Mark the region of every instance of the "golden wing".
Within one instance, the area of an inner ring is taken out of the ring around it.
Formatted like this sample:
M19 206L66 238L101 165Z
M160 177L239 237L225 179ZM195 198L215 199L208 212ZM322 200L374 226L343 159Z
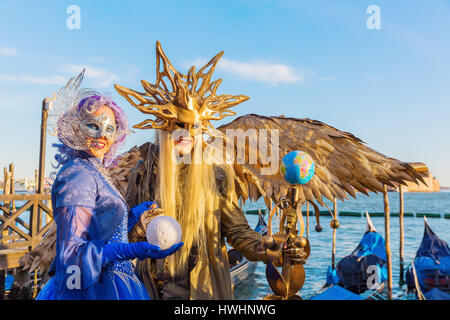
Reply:
M37 271L40 275L44 275L48 272L53 260L55 256L56 248L56 223L53 222L50 228L44 235L41 241L32 251L27 253L20 258L19 262L23 267L16 269L16 275L17 283L19 287L23 287L27 285L29 280L28 274Z
M270 117L253 114L248 114L218 128L226 136L227 129L240 130L256 129L254 135L266 128L268 143L276 144L276 139L270 134L270 130L278 130L279 146L278 168L284 155L295 150L300 150L309 154L314 160L316 167L314 176L307 184L298 186L300 200L312 202L315 200L323 206L323 197L332 200L336 198L343 200L348 198L347 193L355 198L355 190L368 195L367 191L383 192L384 185L405 184L405 181L424 182L422 177L428 170L424 164L418 163L412 165L384 155L366 146L364 142L350 133L341 131L322 122L309 119L302 119L282 117ZM262 174L261 169L271 166L266 164L268 155L260 154L257 143L250 147L248 140L245 144L245 163L233 163L236 175L236 190L238 194L244 201L248 199L255 201L263 195L267 205L270 198L276 202L281 198L285 197L291 185L286 182L278 169L272 174ZM238 155L237 139L233 137L234 144L235 160ZM250 162L251 153L258 154L257 161Z
M130 170L136 166L139 160L144 159L146 154L147 154L150 143L146 143L138 147L139 146L135 146L128 151L120 155L115 158L114 163L108 170L108 172L112 181L123 196L125 196L130 174Z

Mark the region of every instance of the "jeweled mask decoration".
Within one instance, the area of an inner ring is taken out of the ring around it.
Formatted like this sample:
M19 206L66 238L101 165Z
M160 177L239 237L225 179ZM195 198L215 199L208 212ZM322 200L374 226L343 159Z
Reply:
M163 51L158 40L156 46L156 84L151 84L143 79L141 82L145 92L138 92L116 84L115 88L129 103L145 114L154 115L156 119L147 119L133 127L139 129L160 129L175 130L175 123L184 123L191 127L195 124L201 123L203 131L208 131L208 128L214 128L209 121L222 119L227 116L236 115L229 109L250 98L244 95L216 95L217 90L223 79L219 79L211 82L211 78L217 64L224 52L219 53L196 73L194 65L189 70L186 76L175 69Z
M114 120L109 117L105 116L106 115L98 116L90 115L81 120L79 126L81 132L86 136L90 138L97 139L104 137L109 140L115 140L116 134L116 124Z

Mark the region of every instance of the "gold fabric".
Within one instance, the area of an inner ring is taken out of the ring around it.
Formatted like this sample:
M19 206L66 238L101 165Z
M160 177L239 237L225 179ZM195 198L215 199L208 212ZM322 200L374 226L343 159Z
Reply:
M225 240L229 243L249 260L267 262L267 254L263 248L260 234L251 229L244 214L239 207L236 192L223 192L221 197L217 198L213 227L208 235L207 253L199 253L195 266L190 270L186 270L189 283L189 299L232 299L233 297L227 250ZM141 162L132 170L126 195L126 199L129 205L133 206L143 201L154 200L153 195L148 186L155 186L157 167L157 146L152 144L143 162ZM156 275L155 262L150 259L137 262L137 270L152 299L160 299L157 288L166 279L161 279ZM132 234L128 237L135 242L140 237Z

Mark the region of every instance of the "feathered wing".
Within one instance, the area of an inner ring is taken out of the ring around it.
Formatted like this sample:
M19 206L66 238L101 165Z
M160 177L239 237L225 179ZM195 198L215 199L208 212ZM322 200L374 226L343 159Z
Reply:
M17 272L15 281L19 287L23 287L27 284L29 279L28 274L37 271L41 275L45 275L48 271L55 256L56 248L56 223L53 222L48 231L44 235L40 243L30 252L21 257L19 262L22 264L22 267L15 272Z
M350 133L341 131L322 122L309 119L302 119L282 117L270 117L251 114L237 118L233 121L218 128L225 135L228 129L241 130L255 129L256 135L262 129L266 129L269 143L275 144L275 140L271 135L271 130L278 130L279 146L278 168L284 155L295 150L300 150L309 154L314 160L316 167L314 176L307 184L298 186L300 199L311 202L316 201L323 206L323 197L332 200L336 198L342 200L347 199L347 193L355 198L355 190L367 195L367 191L383 192L385 185L392 186L396 183L405 184L405 181L424 182L422 175L428 170L424 164L419 163L411 164L387 157L380 153L366 146L364 142ZM267 156L258 152L258 145L249 146L248 139L245 145L245 163L233 163L236 175L236 189L240 198L254 200L263 196L268 205L270 199L277 201L286 196L290 186L284 179L279 170L270 175L262 174L260 169L270 167L267 163ZM256 163L249 165L249 156L252 152L258 154ZM235 158L238 154L237 141L234 141Z
M240 117L229 123L217 129L226 134L227 129L241 129L245 131L249 129L268 129L268 141L272 144L270 130L277 129L279 138L279 163L285 154L291 151L300 150L307 152L315 160L316 170L314 177L307 184L298 187L301 200L316 201L323 206L323 197L330 199L347 199L347 193L355 198L355 190L365 193L368 191L383 192L383 184L391 185L395 182L404 184L405 181L421 181L425 183L421 176L421 172L427 172L426 166L420 163L409 164L383 155L365 145L363 141L349 133L341 131L321 122L314 120L278 117L268 117L251 114ZM256 164L248 164L248 161L242 164L234 163L236 189L237 195L245 200L258 200L262 195L268 204L270 199L276 201L286 196L290 186L284 179L279 171L271 175L262 175L260 169L271 165L262 165L261 160L267 157L259 153ZM37 269L41 273L47 271L55 255L56 233L55 224L44 236L41 242L34 250L22 257L24 266L19 272L32 272ZM138 161L145 158L150 144L146 143L138 147L134 147L127 152L117 157L114 166L109 169L110 176L120 192L125 195L131 169L137 165ZM250 146L246 142L245 147L246 161L251 152L258 152L258 146ZM232 151L236 154L237 150Z
M135 146L128 151L118 156L114 161L112 166L108 170L111 179L117 188L123 196L125 196L130 174L130 170L136 166L140 159L144 159L149 147L149 142L139 146Z

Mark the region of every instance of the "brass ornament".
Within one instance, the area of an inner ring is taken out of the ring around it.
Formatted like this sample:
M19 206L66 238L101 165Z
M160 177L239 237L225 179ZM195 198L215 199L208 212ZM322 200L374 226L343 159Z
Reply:
M284 199L281 199L279 203L273 208L269 214L268 223L268 233L262 240L269 258L266 268L266 277L269 285L274 293L264 298L266 300L281 300L302 299L297 293L303 287L305 280L305 271L303 265L310 254L310 247L309 240L302 236L297 236L298 230L296 229L297 219L296 210L298 203ZM272 234L272 219L278 206L282 210L282 214L280 218L279 232ZM300 256L300 260L293 260L292 254ZM282 272L277 271L280 266L282 268Z
M132 127L139 129L162 129L175 130L174 124L178 122L190 125L201 123L203 131L213 127L209 121L219 119L237 114L229 109L250 98L244 95L216 95L216 92L223 79L211 81L212 75L218 62L223 55L223 51L214 56L206 65L196 72L193 65L185 76L174 68L162 49L159 40L156 44L156 84L151 84L143 79L141 82L145 92L142 93L116 84L115 89L132 105L145 114L153 115L157 119L147 119Z
M340 226L340 224L339 220L335 219L331 220L330 224L331 228L336 229L338 229Z

